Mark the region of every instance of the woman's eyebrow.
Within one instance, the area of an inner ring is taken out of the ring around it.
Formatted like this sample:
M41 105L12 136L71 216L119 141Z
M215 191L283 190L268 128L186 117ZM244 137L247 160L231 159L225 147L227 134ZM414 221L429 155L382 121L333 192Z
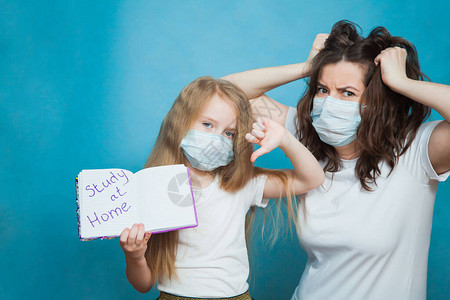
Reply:
M349 85L348 86L340 87L337 88L337 90L341 91L349 89L352 89L359 92L360 90L357 88L353 86Z
M342 91L348 89L352 89L359 92L360 90L357 88L351 85L347 85L347 86L335 88L340 91ZM326 85L320 82L318 82L317 86L319 87L328 88Z

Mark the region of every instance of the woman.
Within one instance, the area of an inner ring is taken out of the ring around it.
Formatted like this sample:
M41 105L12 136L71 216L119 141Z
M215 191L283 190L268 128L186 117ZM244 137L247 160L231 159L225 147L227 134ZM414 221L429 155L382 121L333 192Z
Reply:
M298 237L308 256L308 262L292 299L426 299L427 263L434 201L439 180L444 182L450 173L450 86L421 81L424 75L420 71L416 50L412 44L404 39L391 36L384 27L375 28L366 39L361 37L352 22L340 21L334 25L330 35L318 35L307 63L247 71L225 77L243 89L252 100L254 111L264 102L267 107L277 108L281 112L272 118L282 124L299 138L322 164L327 176L323 185L304 195L306 211L298 210ZM300 78L310 76L307 89L296 108L284 106L263 94L271 89ZM423 123L429 115L431 107L440 113L446 120Z

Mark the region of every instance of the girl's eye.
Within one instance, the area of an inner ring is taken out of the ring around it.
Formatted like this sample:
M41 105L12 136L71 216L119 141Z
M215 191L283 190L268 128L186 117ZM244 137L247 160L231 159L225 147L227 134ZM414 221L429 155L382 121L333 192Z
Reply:
M226 137L233 138L234 138L235 134L235 133L228 131L226 132L225 133Z
M318 89L317 87L317 93L322 94L326 94L328 92L326 88L319 87Z
M202 123L204 127L208 128L212 128L212 124L208 122L204 122Z
M344 91L344 96L346 97L350 97L355 96L355 94L349 91Z

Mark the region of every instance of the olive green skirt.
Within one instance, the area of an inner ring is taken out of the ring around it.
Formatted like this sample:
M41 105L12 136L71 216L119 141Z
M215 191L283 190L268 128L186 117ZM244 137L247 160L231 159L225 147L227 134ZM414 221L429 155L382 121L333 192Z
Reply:
M219 299L228 300L252 300L252 298L249 293L248 291L245 293L237 296L226 298L198 298L186 297L169 294L164 292L160 292L160 296L156 299L159 300L215 300Z

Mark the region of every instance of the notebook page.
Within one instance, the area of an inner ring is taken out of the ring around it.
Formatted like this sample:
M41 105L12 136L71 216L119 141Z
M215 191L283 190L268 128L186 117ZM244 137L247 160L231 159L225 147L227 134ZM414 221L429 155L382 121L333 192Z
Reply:
M99 170L84 170L80 173L79 178L80 231L80 238L85 239L119 236L123 229L127 227L131 228L132 225L139 222L138 215L140 209L136 201L136 186L135 177L133 173L129 171L120 169L101 169Z
M183 165L172 165L160 167L148 168L136 173L136 180L138 183L138 191L141 202L143 215L142 219L146 229L155 233L160 232L188 227L193 227L197 225L195 210L187 168Z

